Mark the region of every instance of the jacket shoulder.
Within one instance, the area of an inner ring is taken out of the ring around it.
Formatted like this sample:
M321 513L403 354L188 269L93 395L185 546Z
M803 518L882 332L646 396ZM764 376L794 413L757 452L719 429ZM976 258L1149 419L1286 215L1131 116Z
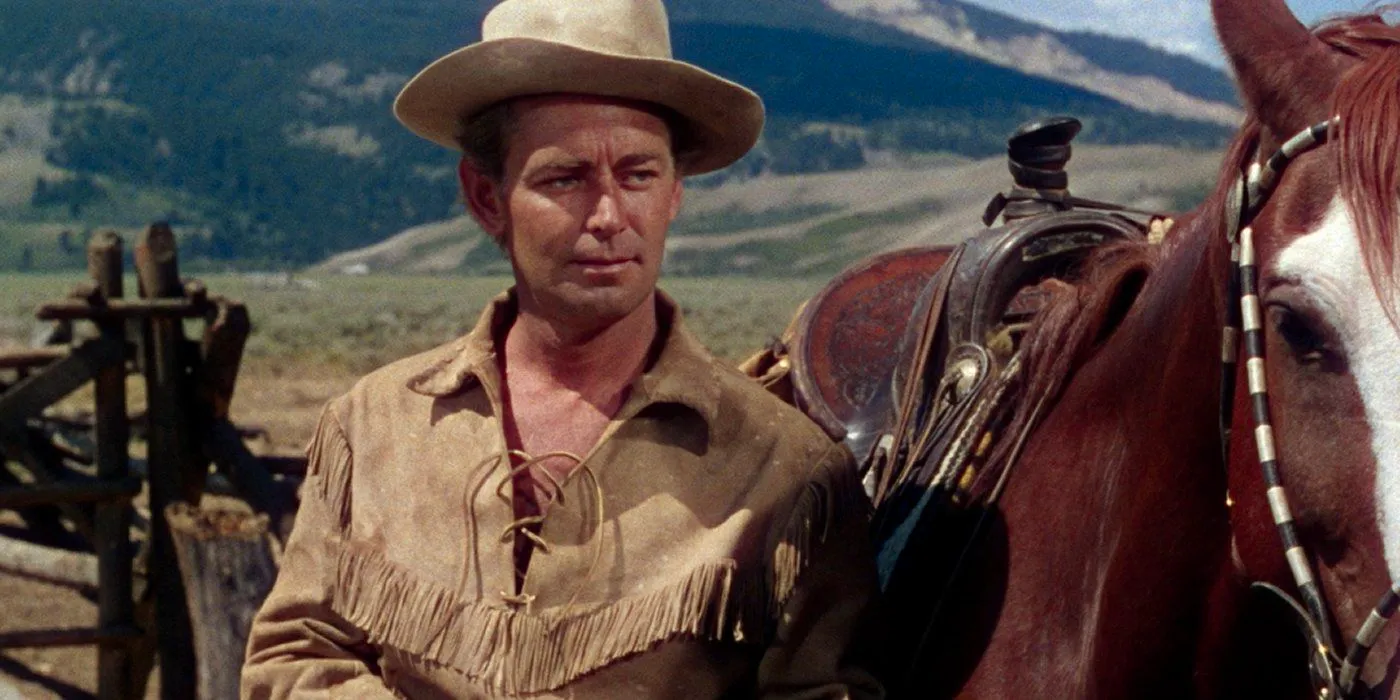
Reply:
M462 337L428 350L393 361L361 377L343 394L331 400L331 408L343 418L353 413L361 413L374 406L375 413L388 409L431 404L433 397L412 388L426 375L443 373L466 351L467 339Z
M751 378L731 367L716 362L716 380L720 383L717 438L733 440L770 441L779 451L791 454L795 452L807 459L819 458L833 452L849 453L843 446L836 442L803 412L769 392Z

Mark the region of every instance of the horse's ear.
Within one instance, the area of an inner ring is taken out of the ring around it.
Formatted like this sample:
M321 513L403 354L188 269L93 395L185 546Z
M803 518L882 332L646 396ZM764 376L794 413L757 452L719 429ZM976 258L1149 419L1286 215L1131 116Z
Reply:
M1212 0L1212 8L1220 41L1234 70L1240 91L1250 111L1275 133L1286 136L1328 118L1329 100L1344 67L1339 55L1315 36L1297 20L1283 0Z

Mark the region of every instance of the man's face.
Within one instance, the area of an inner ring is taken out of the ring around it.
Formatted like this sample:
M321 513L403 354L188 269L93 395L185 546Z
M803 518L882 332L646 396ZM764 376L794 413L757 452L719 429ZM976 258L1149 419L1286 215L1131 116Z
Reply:
M525 98L512 105L513 119L507 135L503 179L497 184L464 167L463 184L474 214L487 231L502 243L511 258L522 308L579 329L597 330L635 312L653 294L663 256L665 235L680 206L682 186L675 167L669 130L663 118L635 107L578 95Z

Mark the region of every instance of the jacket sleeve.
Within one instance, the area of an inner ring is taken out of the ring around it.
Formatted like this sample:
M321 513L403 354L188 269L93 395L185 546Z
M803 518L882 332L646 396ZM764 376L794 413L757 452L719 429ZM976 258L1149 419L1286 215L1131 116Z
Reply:
M860 485L850 452L835 446L818 463L774 549L773 585L780 611L773 641L765 652L758 671L758 697L776 699L884 698L884 692L876 678L861 667L857 630L861 628L878 589L873 550L869 537L870 504Z
M332 610L331 602L338 577L337 562L348 524L350 449L338 422L329 408L324 413L308 453L307 478L301 489L301 504L281 562L277 580L252 624L240 690L244 699L321 697L395 698L377 674L373 652L364 633Z

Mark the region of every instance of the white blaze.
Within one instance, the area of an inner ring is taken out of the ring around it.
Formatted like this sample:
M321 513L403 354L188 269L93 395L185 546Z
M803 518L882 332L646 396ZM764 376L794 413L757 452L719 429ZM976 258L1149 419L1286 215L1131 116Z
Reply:
M1372 449L1376 462L1376 504L1386 560L1392 580L1400 580L1400 336L1386 315L1366 267L1353 219L1342 198L1336 198L1318 228L1290 244L1278 257L1275 270L1279 275L1297 278L1305 290L1315 299L1341 337L1351 372L1356 381L1372 436ZM1333 465L1314 465L1318 468L1329 468Z

